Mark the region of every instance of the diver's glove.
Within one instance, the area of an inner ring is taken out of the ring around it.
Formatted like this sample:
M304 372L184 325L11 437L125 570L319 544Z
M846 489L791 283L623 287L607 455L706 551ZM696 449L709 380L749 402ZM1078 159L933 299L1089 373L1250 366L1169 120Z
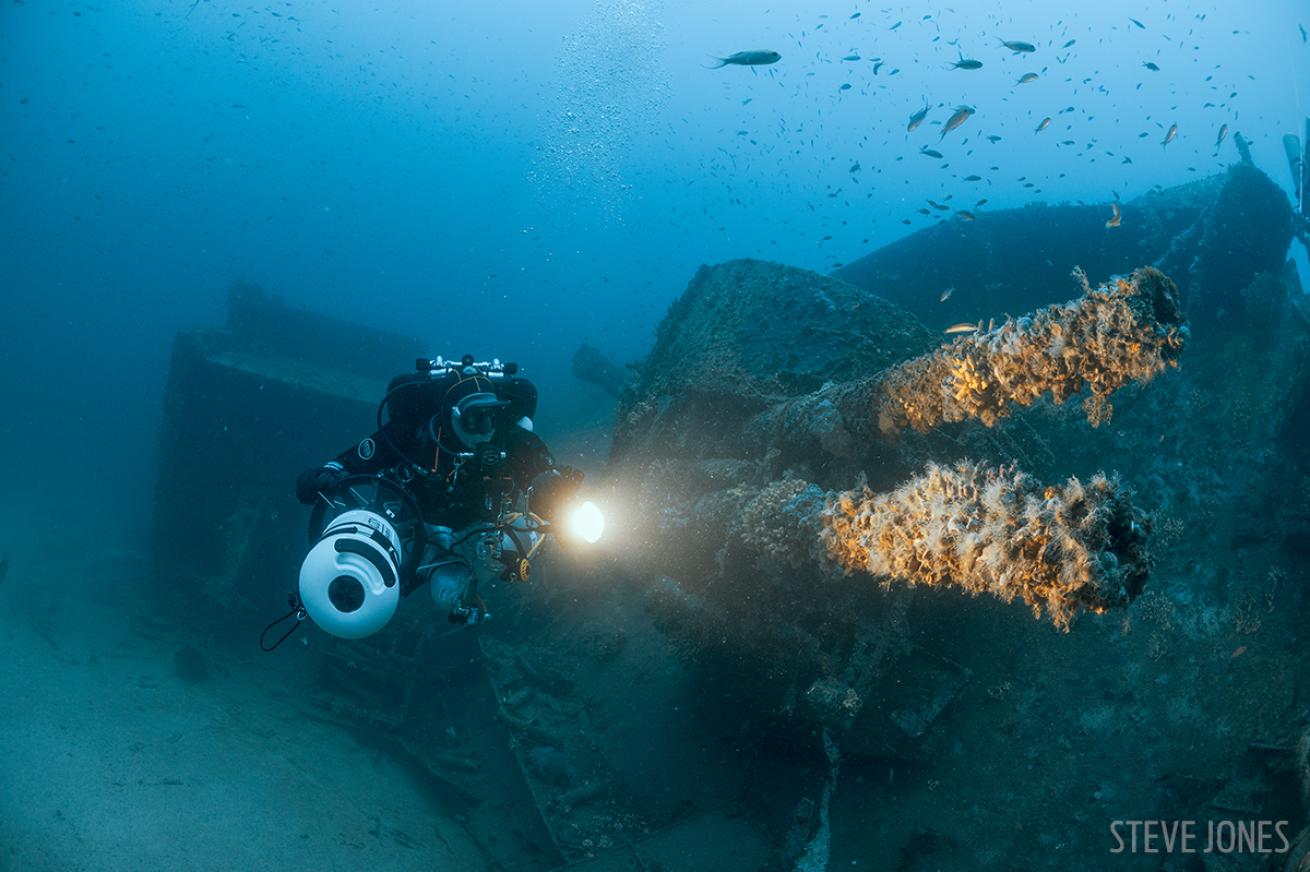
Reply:
M348 475L345 469L334 460L322 466L309 469L301 473L297 480L296 489L296 497L302 504L309 505L314 503L319 493L331 489Z
M528 506L530 511L548 521L553 521L558 511L579 491L584 475L581 471L569 466L561 466L541 473L534 479L528 491Z

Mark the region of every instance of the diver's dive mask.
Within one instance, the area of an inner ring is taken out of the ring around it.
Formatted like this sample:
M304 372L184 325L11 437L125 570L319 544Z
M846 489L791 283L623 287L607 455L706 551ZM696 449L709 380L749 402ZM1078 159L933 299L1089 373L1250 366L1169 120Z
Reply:
M504 410L510 403L500 400L494 393L480 392L471 394L459 400L451 410L452 429L459 440L469 449L490 441L501 426Z

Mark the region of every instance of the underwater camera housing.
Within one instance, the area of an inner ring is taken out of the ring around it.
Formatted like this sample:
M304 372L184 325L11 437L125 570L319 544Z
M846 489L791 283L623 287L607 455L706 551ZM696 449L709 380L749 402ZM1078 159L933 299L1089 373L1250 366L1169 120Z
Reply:
M299 598L308 617L328 633L346 639L364 638L380 630L391 618L427 540L420 512L411 497L395 484L380 476L354 475L340 481L330 492L321 493L310 519L309 536L311 546L302 563L298 583Z
M299 575L300 598L310 618L327 632L343 638L363 638L381 629L394 614L400 597L401 544L396 530L386 518L368 510L356 509L345 512L334 519L305 557Z

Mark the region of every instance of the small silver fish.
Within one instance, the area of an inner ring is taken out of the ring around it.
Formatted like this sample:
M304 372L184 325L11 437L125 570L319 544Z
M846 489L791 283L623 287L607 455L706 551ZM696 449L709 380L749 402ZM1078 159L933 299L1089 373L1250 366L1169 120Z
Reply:
M1022 41L1009 41L1001 39L1001 42L1005 47L1016 53L1030 53L1036 51L1036 47L1030 43Z
M1018 85L1026 84L1034 81L1038 79L1038 74L1034 72L1028 72L1021 76L1016 83Z
M1112 217L1105 222L1105 228L1115 228L1120 226L1121 220L1121 212L1119 203L1115 202L1111 204L1112 206Z
M939 140L943 139L946 134L964 124L975 111L971 106L959 106L943 126Z
M725 58L715 58L719 62L710 69L718 69L728 65L751 66L769 65L778 62L781 57L780 53L772 50L750 50L737 52Z
M1036 128L1034 132L1041 132L1048 128L1052 122L1052 118L1048 116L1043 119Z
M1176 139L1178 134L1178 127L1177 123L1173 123L1168 130L1165 137L1161 143L1162 147L1166 146Z
M957 210L956 215L963 221L971 222L976 220L976 216L971 212L967 210Z
M961 322L948 327L944 332L947 334L960 334L978 332L981 322L977 324L965 322Z
M1217 150L1227 136L1229 129L1227 123L1221 125L1218 134L1215 145Z
M939 297L939 302L944 302L948 300L953 294L955 290L954 286L948 288L941 293Z
M911 115L907 127L907 132L913 132L925 119L929 111L930 107L926 104L924 108Z

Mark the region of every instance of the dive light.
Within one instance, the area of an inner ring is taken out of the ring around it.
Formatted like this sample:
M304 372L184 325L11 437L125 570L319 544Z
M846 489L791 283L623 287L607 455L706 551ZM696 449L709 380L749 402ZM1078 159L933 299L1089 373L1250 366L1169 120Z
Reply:
M571 508L566 521L566 529L570 536L583 540L589 544L594 544L599 541L604 531L604 516L600 509L591 501L584 501Z

